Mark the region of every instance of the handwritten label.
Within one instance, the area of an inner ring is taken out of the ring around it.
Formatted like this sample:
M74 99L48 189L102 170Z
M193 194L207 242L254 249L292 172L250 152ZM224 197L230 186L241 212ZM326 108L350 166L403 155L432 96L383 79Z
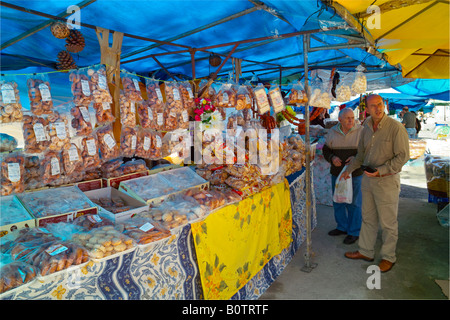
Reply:
M19 163L8 163L7 165L8 173L8 177L11 182L18 182L20 179L21 178L20 169Z
M51 101L51 96L49 88L46 84L42 83L39 86L40 94L41 92L42 101Z

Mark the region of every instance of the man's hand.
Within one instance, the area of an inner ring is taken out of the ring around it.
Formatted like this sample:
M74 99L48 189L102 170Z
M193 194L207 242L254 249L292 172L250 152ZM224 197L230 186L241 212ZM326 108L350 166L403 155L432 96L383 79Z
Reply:
M341 178L339 179L343 179L346 180L350 178L350 173L347 171L343 171L341 174Z
M370 173L366 171L363 172L369 177L380 177L380 174L378 170L372 173Z
M333 156L332 159L331 159L334 166L339 167L342 165L342 161L339 157L335 156Z
M350 163L354 158L354 156L352 156L348 158L347 159L345 162L346 165Z

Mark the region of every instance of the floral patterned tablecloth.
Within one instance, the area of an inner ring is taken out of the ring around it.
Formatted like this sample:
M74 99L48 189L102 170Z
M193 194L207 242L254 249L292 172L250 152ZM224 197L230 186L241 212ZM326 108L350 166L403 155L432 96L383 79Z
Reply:
M204 298L191 225L187 225L178 230L170 237L111 259L97 263L91 262L66 272L39 278L25 285L0 295L0 300L40 300L44 299L55 300L120 300L169 299L192 300ZM236 299L257 299L282 272L306 238L305 197L305 176L304 171L288 177L289 188L283 183L277 186L282 190L281 198L285 200L285 205L277 218L280 223L277 227L279 234L279 246L277 250L268 250L267 244L261 243L262 248L256 261L260 268L251 272L250 265L243 265L235 270L233 279L227 281L237 289L227 298ZM256 223L260 226L264 221L255 219L247 213L258 204L262 208L267 210L275 199L281 196L267 191L248 201L232 206L241 209L239 215L231 217L237 228L248 228L251 223ZM214 259L209 265L208 270L213 273L225 269L224 261ZM314 187L312 187L312 229L317 225L315 206ZM199 228L196 233L203 227L200 223Z

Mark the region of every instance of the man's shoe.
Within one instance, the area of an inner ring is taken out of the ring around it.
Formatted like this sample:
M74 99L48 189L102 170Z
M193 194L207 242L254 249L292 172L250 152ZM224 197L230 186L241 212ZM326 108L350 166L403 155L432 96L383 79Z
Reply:
M359 238L359 236L357 236L347 235L344 240L343 243L346 244L352 244L358 240Z
M346 252L344 256L350 259L360 259L371 262L375 260L372 258L367 257L359 253L359 251L356 251L352 252Z
M336 236L340 235L347 234L347 232L339 230L340 229L333 229L335 230L330 230L332 231L328 232L328 235L332 236Z
M392 268L395 263L393 263L389 261L382 259L379 264L380 271L384 273L392 269Z

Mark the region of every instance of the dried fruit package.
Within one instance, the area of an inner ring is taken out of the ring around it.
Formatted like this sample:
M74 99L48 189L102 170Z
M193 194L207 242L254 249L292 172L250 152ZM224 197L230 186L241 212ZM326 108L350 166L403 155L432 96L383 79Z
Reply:
M64 149L62 153L63 166L65 175L69 177L78 173L84 171L84 164L82 154L80 148L74 143L70 143L70 147L68 149Z
M82 136L91 134L93 132L93 128L89 110L88 106L79 105L81 106L74 106L70 109L70 113L72 117L71 122L71 127L75 130L76 134Z
M50 143L48 137L47 130L48 120L44 118L36 116L28 115L24 115L23 120L24 151L27 153L40 153L44 151L49 147Z
M216 96L216 103L217 107L222 108L232 108L236 107L236 95L237 91L234 87L232 83L223 83L220 88Z
M266 112L270 112L270 106L269 102L265 88L262 84L258 84L256 88L254 88L253 93L255 97L256 102L258 109L258 113L261 115L265 114Z
M272 84L272 85L269 90L268 95L270 99L271 104L275 113L279 113L284 110L286 109L286 107L283 98L281 94L281 90L277 84Z
M87 67L82 69L74 70L70 72L69 79L72 83L71 88L73 96L73 102L78 106L87 106L93 101L93 97L91 85L87 72L88 71Z
M81 155L83 159L85 170L92 170L100 167L101 163L99 151L99 145L96 134L92 134L82 138L81 143Z
M53 102L50 90L51 90L49 79L47 74L39 74L35 75L29 76L27 80L28 94L30 102L30 110L36 115L51 114L53 109Z
M164 116L165 122L165 131L172 131L180 128L181 123L180 118L184 109L183 100L182 100L179 86L177 82L165 82L165 91L166 103Z
M135 156L147 159L154 160L162 158L162 140L161 133L151 130L143 128L139 128L138 132L138 136Z
M121 130L120 145L120 155L124 157L130 157L130 158L134 156L136 152L137 142L137 128L135 127L128 127L122 126Z
M1 195L4 196L23 192L25 188L24 179L25 181L25 160L23 156L19 153L11 153L9 154L2 154L1 159L1 174L0 178L1 186Z
M22 110L22 106L20 101L20 97L17 83L10 77L3 77L3 75L0 79L0 123L18 122L22 120L23 115Z
M119 103L120 109L120 121L122 125L123 126L127 126L134 127L136 124L136 102L132 100L129 99L124 92L121 92L120 95Z
M134 74L123 72L122 71L121 76L123 86L123 90L125 95L128 100L136 102L138 101L142 101L143 100L139 83L139 77Z
M63 173L63 168L61 154L60 152L50 151L45 152L41 161L41 174L42 180L44 184L50 184L60 179Z
M67 116L60 114L56 111L47 117L48 123L47 131L50 141L49 150L56 151L60 151L64 149L68 149L70 146L69 121Z
M108 124L108 125L101 126L95 129L95 132L97 136L100 152L100 158L102 162L105 162L111 160L120 156L120 151L119 147L116 142L113 131L112 125Z
M87 74L89 78L91 86L93 99L94 103L107 103L112 104L113 100L108 87L106 69L104 65L97 65L91 67L87 70Z

